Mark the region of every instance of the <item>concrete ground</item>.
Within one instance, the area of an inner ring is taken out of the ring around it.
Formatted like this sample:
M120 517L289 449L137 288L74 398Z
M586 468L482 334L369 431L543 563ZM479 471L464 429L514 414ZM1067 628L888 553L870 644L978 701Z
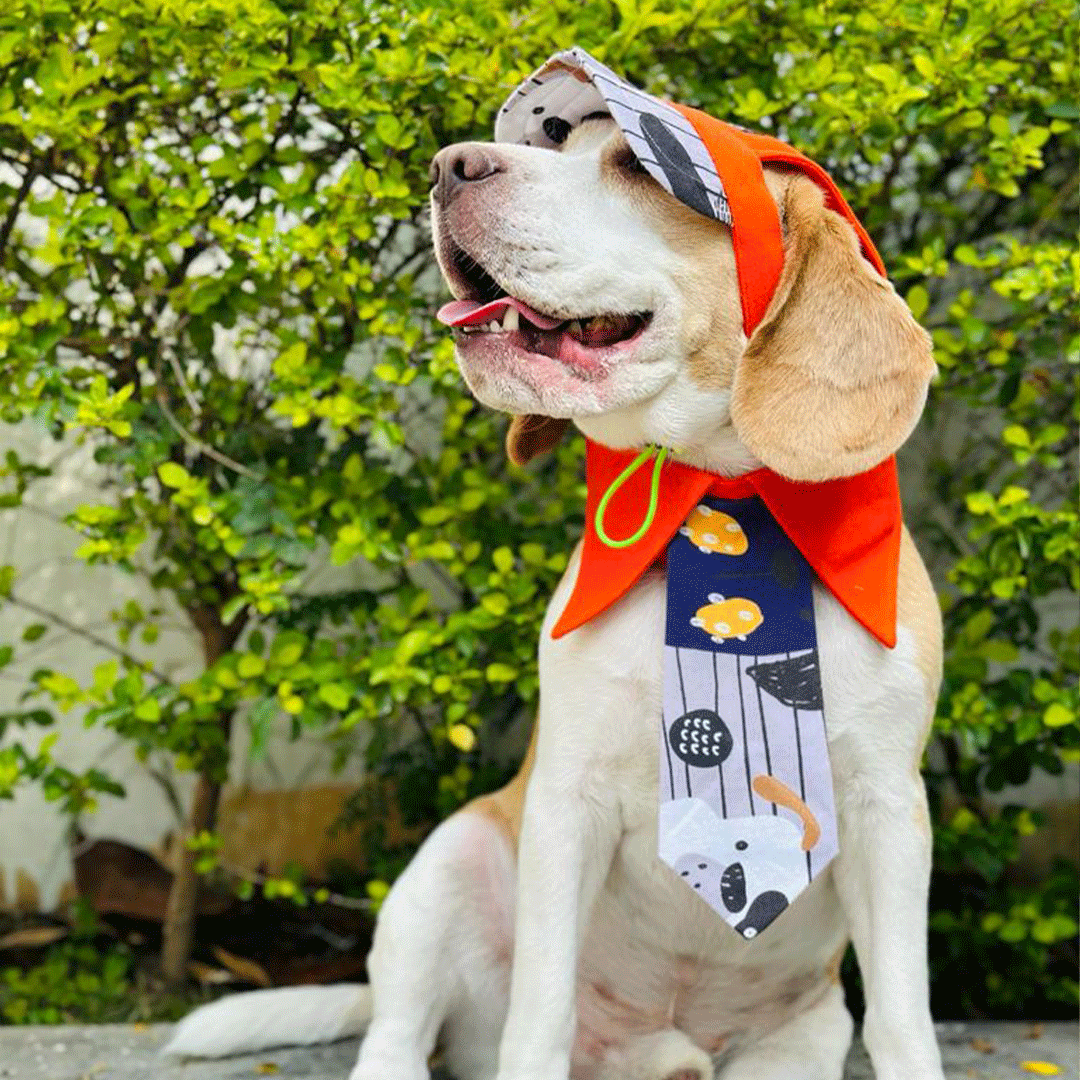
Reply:
M106 1025L58 1027L0 1027L0 1080L250 1080L262 1076L316 1080L345 1080L357 1054L355 1040L327 1047L268 1051L262 1054L221 1061L177 1061L158 1058L156 1052L168 1036L170 1025ZM1025 1077L1055 1075L1074 1080L1080 1075L1077 1026L1072 1024L938 1024L948 1080L1021 1080ZM852 1051L845 1080L871 1080L872 1075L861 1045ZM1059 1071L1027 1067L1024 1063L1057 1066Z

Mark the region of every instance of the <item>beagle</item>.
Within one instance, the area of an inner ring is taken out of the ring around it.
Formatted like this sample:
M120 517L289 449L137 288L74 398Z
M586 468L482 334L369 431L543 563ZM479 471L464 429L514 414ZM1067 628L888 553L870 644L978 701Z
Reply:
M819 842L822 825L791 785L765 773L752 778L757 796L785 813L722 820L695 796L662 804L674 827L692 835L701 858L658 859L658 756L665 578L652 566L623 597L570 633L552 636L580 573L580 544L552 598L539 641L539 719L521 771L505 788L468 804L432 833L382 904L369 963L370 986L262 990L205 1006L180 1024L170 1052L210 1055L366 1033L351 1080L429 1080L428 1060L438 1044L451 1074L466 1080L840 1080L853 1029L838 976L845 946L853 940L866 992L864 1038L878 1080L943 1080L928 1002L926 934L931 835L920 765L940 681L941 633L938 604L907 531L900 539L895 648L885 648L819 583L812 589L839 852L764 933L738 933L694 892L734 895L725 875L738 842L758 841L774 852L770 870L739 884L737 918L752 931L755 905ZM677 447L682 461L724 478L764 468L809 481L858 472L890 456L914 424L934 368L927 339L895 292L862 257L851 224L825 204L820 186L794 170L765 168L765 182L784 229L784 265L771 301L754 333L746 335L730 227L685 204L642 168L621 127L607 115L583 116L557 147L472 142L447 147L435 157L432 209L438 259L455 298L471 301L505 295L499 318L456 332L458 361L471 392L490 407L514 414L507 441L510 458L522 463L551 448L571 423L595 443L614 448ZM725 520L698 513L685 532L703 550L746 542Z

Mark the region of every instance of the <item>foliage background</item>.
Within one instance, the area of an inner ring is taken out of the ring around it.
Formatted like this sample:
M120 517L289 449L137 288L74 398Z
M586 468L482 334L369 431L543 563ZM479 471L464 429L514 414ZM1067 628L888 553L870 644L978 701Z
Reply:
M89 440L108 477L100 501L71 515L83 558L145 576L163 602L116 612L115 655L86 686L58 668L33 675L23 709L0 718L0 796L37 782L73 816L119 789L106 774L66 769L62 745L30 736L76 705L150 757L164 753L199 775L167 931L165 969L179 979L190 942L195 872L215 866L214 816L234 724L249 725L256 755L274 726L326 736L342 760L363 753L373 781L356 794L355 816L368 826L369 894L377 902L412 850L385 842L380 778L391 778L408 822L433 822L507 773L494 747L537 696L533 651L542 610L580 526L583 490L577 441L527 473L506 465L500 448L505 422L464 395L447 337L431 320L440 292L425 228L427 162L440 145L489 135L494 110L515 81L555 49L577 42L650 90L783 136L829 168L874 237L901 292L934 336L941 370L920 433L901 458L911 524L941 592L948 634L946 677L927 774L937 826L931 945L937 1015L1073 1016L1076 1002L1076 866L1063 863L1044 881L1009 874L1022 838L1041 829L1040 815L1010 800L1015 785L1078 760L1076 619L1059 615L1078 583L1076 492L1077 359L1077 62L1075 10L1063 1L714 3L707 0L489 5L329 0L8 0L0 23L0 249L0 410L9 424L31 418L57 436ZM204 643L205 671L180 684L153 670L142 658L166 605L184 610ZM327 550L335 562L364 561L370 586L332 595L305 592L305 567ZM7 453L5 506L17 506L47 466ZM28 642L53 631L64 612L44 612L23 634ZM12 568L0 572L4 601L26 607ZM296 880L268 886L304 897ZM6 664L23 643L0 646Z

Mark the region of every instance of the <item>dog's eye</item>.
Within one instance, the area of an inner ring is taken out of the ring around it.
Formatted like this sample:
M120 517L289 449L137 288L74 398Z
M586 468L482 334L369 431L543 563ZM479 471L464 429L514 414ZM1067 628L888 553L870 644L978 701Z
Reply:
M620 169L627 172L639 174L648 175L647 169L643 166L637 157L629 147L624 145L615 154L613 158L614 164Z

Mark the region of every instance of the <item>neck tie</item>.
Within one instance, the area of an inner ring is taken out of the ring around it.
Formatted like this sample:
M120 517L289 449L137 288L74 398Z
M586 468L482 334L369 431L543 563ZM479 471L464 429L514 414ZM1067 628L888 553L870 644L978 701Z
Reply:
M764 930L837 854L835 814L823 716L810 567L759 498L725 499L707 496L695 507L667 547L667 601L664 658L658 835L659 855L677 875L746 939Z

